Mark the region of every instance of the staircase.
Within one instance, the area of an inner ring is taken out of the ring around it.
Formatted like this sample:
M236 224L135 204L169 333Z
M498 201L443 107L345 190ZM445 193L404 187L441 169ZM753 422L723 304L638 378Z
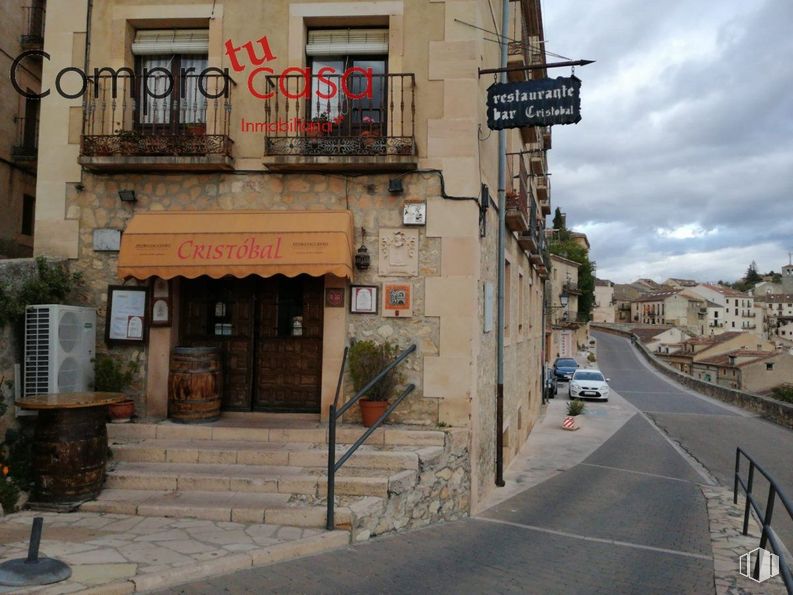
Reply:
M84 503L80 510L100 512L312 527L324 527L326 510L327 428L313 420L287 420L256 413L241 415L225 415L217 422L200 425L166 423L108 424L109 443L113 454L103 491L96 500ZM416 488L421 474L445 457L447 437L444 431L389 425L377 430L336 476L336 526L351 529L365 526L374 527L385 513L390 496L405 494ZM337 426L337 455L341 455L364 431L360 424Z

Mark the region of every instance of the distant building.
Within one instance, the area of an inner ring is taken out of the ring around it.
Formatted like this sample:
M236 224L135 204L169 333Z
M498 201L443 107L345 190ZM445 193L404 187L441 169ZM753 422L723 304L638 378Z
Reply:
M718 384L727 388L742 390L754 393L767 392L776 387L793 382L793 355L785 352L774 352L740 349L692 362L692 376L699 379Z
M728 331L747 331L759 335L763 332L762 323L758 325L757 316L754 307L754 298L750 294L720 285L710 284L700 284L685 291L690 294L695 294L724 307L724 328Z
M793 345L793 293L779 293L775 294L759 295L754 298L757 308L762 312L763 330L767 338L777 341L780 345L789 346Z
M548 352L550 362L557 356L574 356L579 344L583 344L586 340L587 321L581 319L578 310L578 299L581 294L578 284L579 263L551 253L550 257L551 263L550 288L548 313L551 332L551 343Z
M608 280L595 279L595 303L592 316L592 322L614 323L616 319L614 292L615 284Z
M692 338L682 343L682 348L675 353L659 354L661 358L675 368L686 374L691 375L694 363L739 349L775 353L775 347L772 342L761 338L754 334L746 332L728 332L718 335Z
M682 289L688 287L693 287L699 284L696 280L675 278L669 278L663 282L663 284L677 289Z

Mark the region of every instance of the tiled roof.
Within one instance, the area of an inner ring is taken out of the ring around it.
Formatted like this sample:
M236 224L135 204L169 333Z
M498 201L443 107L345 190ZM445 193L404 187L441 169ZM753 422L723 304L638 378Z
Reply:
M660 326L648 327L633 328L631 332L636 335L643 344L651 341L655 337L668 330L673 327L666 325L667 326L658 325Z
M727 297L733 297L750 298L751 296L747 293L743 292L727 287L719 285L711 284L702 284L702 286L709 289L717 292Z
M722 343L745 333L737 331L731 331L716 335L695 337L685 342L693 345L706 344L716 345Z
M678 294L681 290L674 289L676 290L656 291L650 292L641 296L633 301L640 302L649 302L662 301L671 296Z
M755 297L755 302L772 303L793 303L793 294L767 294Z
M731 352L708 358L702 359L698 363L727 367L741 367L765 359L775 356L777 352L749 350L736 350ZM753 359L742 362L731 363L731 357L749 357Z

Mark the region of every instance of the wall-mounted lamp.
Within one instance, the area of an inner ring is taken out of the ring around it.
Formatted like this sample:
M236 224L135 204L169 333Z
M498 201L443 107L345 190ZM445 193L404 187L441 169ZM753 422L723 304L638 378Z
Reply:
M403 194L404 190L401 178L390 178L388 184L388 189L389 193L394 194Z
M569 295L566 288L563 288L563 289L560 295L560 303L562 307L567 307L569 302Z
M362 243L357 252L355 256L355 265L358 270L367 270L370 266L370 256L366 247L365 246L365 234L366 236L365 228L362 227Z
M136 202L137 198L134 190L123 189L118 191L118 195L121 201L126 202Z

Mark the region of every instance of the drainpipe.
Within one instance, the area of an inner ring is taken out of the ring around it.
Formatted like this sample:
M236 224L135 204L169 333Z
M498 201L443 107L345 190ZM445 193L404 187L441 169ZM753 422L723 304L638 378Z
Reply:
M505 242L506 238L505 221L506 201L505 197L506 189L506 131L502 129L498 134L498 197L499 213L497 271L498 269L497 342L497 384L496 407L496 470L495 485L502 488L505 484L503 476L503 428L504 384L504 330L505 314L504 310L505 272ZM502 0L502 14L500 56L500 65L502 69L506 68L508 59L508 43L506 37L509 27L509 0ZM507 78L506 72L502 71L499 76L499 81L505 83Z

